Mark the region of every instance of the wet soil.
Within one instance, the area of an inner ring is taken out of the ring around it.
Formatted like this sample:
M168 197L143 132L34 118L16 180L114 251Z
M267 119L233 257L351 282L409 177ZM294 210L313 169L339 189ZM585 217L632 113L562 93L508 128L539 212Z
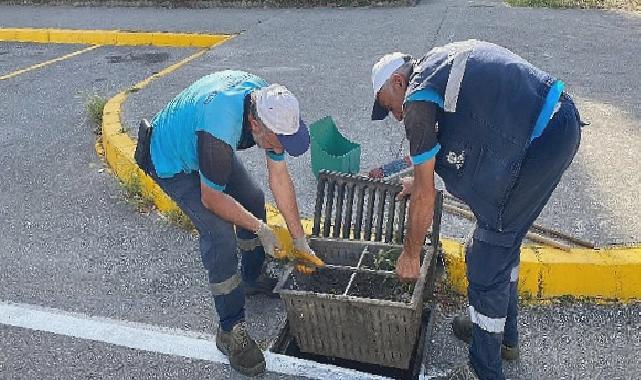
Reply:
M409 284L403 283L394 277L387 277L382 275L365 273L358 273L355 278L348 295L351 295L363 298L375 299L409 303L414 289L414 284Z
M311 275L307 275L296 272L292 272L291 278L288 280L289 289L293 290L308 291L319 293L337 295L343 294L347 287L351 273L352 272L346 271L325 269L321 269Z

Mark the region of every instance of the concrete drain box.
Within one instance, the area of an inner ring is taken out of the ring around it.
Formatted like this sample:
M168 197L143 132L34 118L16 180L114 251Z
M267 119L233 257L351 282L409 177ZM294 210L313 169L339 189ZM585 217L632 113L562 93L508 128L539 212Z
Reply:
M286 304L289 332L295 341L297 349L304 353L405 370L409 368L415 355L421 329L425 297L431 293L438 242L442 196L438 194L432 233L421 251L421 269L418 281L411 285L399 283L393 270L395 259L402 250L401 242L405 231L407 198L399 202L394 198L401 190L400 186L381 181L329 173L321 173L317 197L314 232L309 244L328 265L311 275L304 275L289 267L275 288Z

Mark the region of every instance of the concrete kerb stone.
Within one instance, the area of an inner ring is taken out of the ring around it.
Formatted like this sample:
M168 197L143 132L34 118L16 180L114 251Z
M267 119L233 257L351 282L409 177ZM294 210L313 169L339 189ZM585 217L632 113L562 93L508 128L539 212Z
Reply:
M641 246L625 247L609 247L597 249L572 249L568 251L542 246L523 246L521 253L519 288L520 294L531 300L542 300L566 296L607 301L629 301L641 299ZM146 45L180 47L200 47L204 49L174 64L112 97L106 104L103 114L103 125L102 148L97 143L97 150L104 152L107 163L119 179L125 184L138 179L143 195L152 199L160 212L179 211L175 204L136 164L133 157L136 143L121 129L121 106L131 89L142 89L155 79L167 75L188 62L201 56L206 50L230 39L232 35L206 35L179 33L162 33L107 31L83 31L40 29L0 29L0 41L51 43L76 43L122 45ZM464 294L467 287L464 245L454 239L442 238L442 242L448 280L453 289ZM291 250L292 242L283 218L275 207L267 204L267 222L274 230L286 249ZM307 219L302 222L306 233L311 234L312 220Z

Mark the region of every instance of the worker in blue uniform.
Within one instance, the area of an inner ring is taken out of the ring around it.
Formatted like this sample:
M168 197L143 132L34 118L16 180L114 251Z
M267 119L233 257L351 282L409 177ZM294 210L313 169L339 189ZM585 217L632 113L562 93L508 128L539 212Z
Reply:
M385 55L372 68L372 81L375 99L372 120L382 120L391 112L396 119L403 122L414 167L414 176L405 180L403 195L411 193L408 232L396 271L401 280L413 280L419 276L419 253L432 219L435 194L434 171L441 177L448 191L468 204L477 219L473 236L466 245L469 315L456 317L453 322L454 335L470 344L468 361L455 370L452 379L504 379L501 358L518 359L517 303L520 245L529 228L540 213L571 162L579 146L581 121L573 101L564 90L564 83L505 48L486 42L470 40L437 47L418 60L398 52Z
M201 258L209 278L209 284L220 321L216 337L216 346L229 357L231 367L246 375L253 376L264 372L266 366L263 353L247 332L245 320L245 295L260 294L271 296L276 281L264 273L265 254L280 257L280 243L266 223L264 191L252 180L235 151L257 146L264 149L270 189L293 237L295 250L307 266L322 265L309 246L303 231L293 183L286 166L285 155L300 156L309 148L309 132L300 118L298 101L284 86L268 85L263 79L244 71L221 71L201 78L180 93L156 115L150 126L142 122L135 157L139 166L149 174L191 220L199 232ZM237 250L242 252L240 273L238 273Z

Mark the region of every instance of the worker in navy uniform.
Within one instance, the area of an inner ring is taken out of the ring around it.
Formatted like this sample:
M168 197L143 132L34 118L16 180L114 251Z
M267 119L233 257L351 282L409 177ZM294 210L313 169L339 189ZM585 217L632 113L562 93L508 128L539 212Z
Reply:
M216 310L220 320L215 342L219 350L228 356L232 367L245 375L254 376L265 371L266 365L263 353L247 332L245 320L245 295L262 294L271 296L276 281L264 273L265 253L282 258L280 243L266 223L265 201L263 192L252 179L235 152L256 145L264 150L270 189L292 235L296 252L308 259L306 265L323 264L309 247L302 228L294 187L286 165L285 155L300 156L309 148L309 132L299 117L299 102L284 86L270 85L255 75L241 71L222 71L201 78L179 94L156 115L150 127L142 122L135 157L140 167L149 174L191 220L199 232L201 259L207 272ZM237 250L242 252L241 273L238 273Z
M504 379L501 358L518 359L517 303L520 245L527 231L544 207L579 147L581 123L578 112L572 100L564 90L564 83L505 48L486 42L471 40L434 48L419 60L398 52L385 55L372 68L372 80L375 99L371 120L382 120L391 112L396 119L403 122L414 168L414 176L403 181L403 195L411 194L408 234L395 270L402 280L415 280L419 274L419 253L432 219L435 195L434 172L438 173L450 193L467 203L477 219L473 235L466 245L469 316L457 316L453 322L454 335L470 344L468 361L456 369L451 378Z

